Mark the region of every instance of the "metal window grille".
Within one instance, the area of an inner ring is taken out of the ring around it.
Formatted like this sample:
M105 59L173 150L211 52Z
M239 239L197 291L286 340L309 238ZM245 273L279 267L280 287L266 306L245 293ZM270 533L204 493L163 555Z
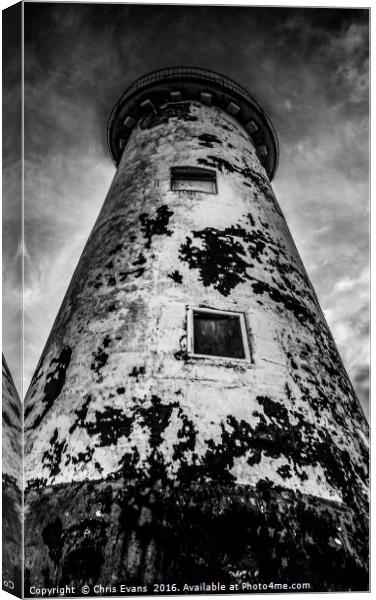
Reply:
M197 167L187 166L183 166L179 167L175 167L171 168L171 191L196 191L215 194L217 193L217 183L216 172L212 170Z

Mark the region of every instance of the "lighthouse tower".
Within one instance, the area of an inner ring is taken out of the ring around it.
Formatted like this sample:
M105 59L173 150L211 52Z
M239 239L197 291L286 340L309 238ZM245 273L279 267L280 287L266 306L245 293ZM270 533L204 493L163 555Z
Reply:
M211 582L241 591L253 591L252 585L276 583L314 591L367 589L367 424L270 183L278 164L278 140L270 120L252 96L231 79L204 69L176 67L149 73L129 87L112 111L108 128L109 151L117 168L112 185L78 264L34 376L25 403L25 548L26 586L69 585L108 586L108 592L122 583L141 591L210 591Z
M2 354L2 589L16 596L20 596L22 589L22 466L22 406L11 374L4 356Z

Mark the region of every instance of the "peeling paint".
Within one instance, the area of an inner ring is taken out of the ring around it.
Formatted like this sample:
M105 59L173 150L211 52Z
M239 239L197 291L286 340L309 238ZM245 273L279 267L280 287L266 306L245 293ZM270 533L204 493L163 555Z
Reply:
M155 218L151 218L144 214L140 215L140 219L144 236L147 239L146 248L150 248L153 235L165 235L172 236L172 231L168 230L167 227L169 223L169 220L173 213L165 204L157 209Z
M54 368L47 373L43 396L40 401L45 405L42 411L35 419L31 427L33 429L37 428L43 419L52 407L55 401L59 396L64 386L66 378L66 371L69 366L72 352L70 347L66 346L61 352L58 358L52 358L50 362L50 368L56 364Z

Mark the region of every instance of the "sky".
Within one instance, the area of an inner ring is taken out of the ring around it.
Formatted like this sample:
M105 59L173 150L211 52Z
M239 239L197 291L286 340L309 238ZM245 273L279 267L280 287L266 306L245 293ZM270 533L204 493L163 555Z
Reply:
M269 115L280 139L280 164L272 185L312 282L345 365L365 411L368 415L369 377L369 269L368 108L368 11L363 9L222 7L86 4L25 3L25 276L24 387L26 391L78 260L115 173L106 145L106 128L111 108L132 81L151 70L174 65L190 65L219 71L246 87ZM13 342L17 321L10 318L3 339L3 349L17 385L20 386L21 374ZM5 279L9 284L4 311L11 310L18 290L12 283L11 268L20 252L15 241L4 250ZM18 225L10 218L5 220L10 238Z

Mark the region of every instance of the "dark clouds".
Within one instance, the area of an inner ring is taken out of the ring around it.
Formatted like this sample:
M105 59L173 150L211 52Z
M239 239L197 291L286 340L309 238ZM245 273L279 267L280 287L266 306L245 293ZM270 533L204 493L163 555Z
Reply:
M66 4L35 4L25 3L25 80L26 242L27 246L25 380L28 384L78 258L103 201L114 172L106 146L106 125L111 108L129 84L147 71L170 65L183 64L204 67L222 72L248 88L271 117L280 139L281 159L274 186L298 247L317 292L347 368L365 407L368 393L368 14L367 10L329 9L157 6Z
M22 166L21 161L22 145L21 141L22 105L22 98L21 77L22 73L21 50L21 3L3 12L3 24L2 91L3 132L2 143L2 248L3 252L2 275L3 286L2 301L3 313L2 328L3 347L9 361L16 385L20 390L21 378L21 342L22 338L21 325L22 310L21 297L22 261Z

